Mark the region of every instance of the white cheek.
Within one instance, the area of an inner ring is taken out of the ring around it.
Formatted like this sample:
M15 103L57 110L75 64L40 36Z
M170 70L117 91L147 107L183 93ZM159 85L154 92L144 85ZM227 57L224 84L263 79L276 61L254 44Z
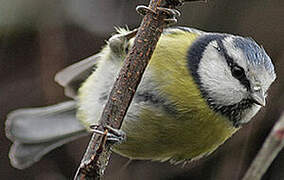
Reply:
M205 50L202 58L199 65L198 73L200 77L203 88L207 91L208 94L217 104L228 105L234 104L240 102L246 95L246 90L240 83L240 82L231 75L231 71L227 64L227 63L223 56L219 55L219 54L215 48L209 45L207 49Z

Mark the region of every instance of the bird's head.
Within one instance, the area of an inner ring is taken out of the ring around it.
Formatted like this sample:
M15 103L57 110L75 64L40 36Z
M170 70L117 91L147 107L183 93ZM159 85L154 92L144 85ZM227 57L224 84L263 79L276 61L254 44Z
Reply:
M268 89L276 77L273 65L270 58L262 47L259 46L253 39L237 36L225 34L211 34L209 33L202 36L196 40L188 52L188 66L196 83L197 83L202 95L206 100L208 104L214 111L218 112L227 117L232 121L235 126L248 122L259 110L261 106L265 106L265 100Z

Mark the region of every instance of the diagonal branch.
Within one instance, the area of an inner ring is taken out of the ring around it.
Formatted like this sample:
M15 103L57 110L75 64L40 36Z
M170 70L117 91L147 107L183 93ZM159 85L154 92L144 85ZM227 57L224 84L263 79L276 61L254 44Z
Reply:
M133 46L125 60L118 77L114 84L113 88L111 91L107 104L106 104L100 120L100 124L98 130L105 131L104 135L97 134L93 134L85 154L75 176L75 179L100 179L104 173L110 154L109 147L106 143L106 135L108 131L103 128L107 125L110 125L115 128L120 128L123 119L125 115L139 83L142 77L142 75L150 59L162 31L166 24L163 20L165 18L165 14L157 12L157 7L160 6L162 0L151 0L149 6L155 13L150 13L150 11L145 15L138 31Z
M260 180L263 175L271 164L274 159L284 146L284 112L283 112L280 118L276 123L271 131L269 135L266 139L262 147L258 153L256 157L250 166L243 179L241 180Z
M164 21L169 15L157 7L161 7L162 0L151 0L149 4L148 11L145 11L145 15L136 35L133 46L126 58L112 89L108 100L105 106L97 129L105 133L103 134L93 134L83 158L80 166L77 171L74 179L100 179L104 173L106 167L111 153L110 150L110 144L106 143L108 129L104 128L108 125L114 128L119 129L136 90L141 80L143 74L147 65L148 64L163 29L168 24ZM166 8L175 8L175 6L180 5L186 1L182 0L166 0ZM189 1L199 1L197 0L186 0Z

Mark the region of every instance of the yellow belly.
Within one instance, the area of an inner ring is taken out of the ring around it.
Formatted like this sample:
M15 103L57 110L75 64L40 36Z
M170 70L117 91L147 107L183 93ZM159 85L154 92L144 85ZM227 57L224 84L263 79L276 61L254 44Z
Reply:
M233 135L233 133L237 131L237 128L234 128L228 120L221 117L213 112L209 112L202 117L199 112L188 112L183 114L179 113L178 117L167 114L169 116L161 116L159 110L156 110L145 109L140 113L138 122L130 118L125 120L122 129L127 135L127 140L114 148L116 152L127 157L135 159L147 159L160 160L162 161L170 159L177 161L188 159L193 159L210 153L213 151L227 139Z

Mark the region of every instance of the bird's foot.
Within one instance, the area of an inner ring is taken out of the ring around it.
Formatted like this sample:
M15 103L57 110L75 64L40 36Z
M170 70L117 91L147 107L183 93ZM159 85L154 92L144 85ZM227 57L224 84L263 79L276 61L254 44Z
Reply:
M107 143L114 144L119 144L126 140L126 135L122 130L116 129L108 125L104 126L104 131L103 131L99 129L99 125L92 125L90 126L91 132L93 132L99 134L105 134L105 130L107 130L108 131L106 137L107 135Z
M168 24L173 24L177 22L177 18L176 17L181 15L181 14L178 10L169 8L161 7L157 7L157 10L162 12L163 13L167 15L167 17L163 20ZM158 13L152 10L152 9L148 7L143 5L140 5L136 7L136 12L137 10L138 14L145 16L148 13L152 13L154 14Z

